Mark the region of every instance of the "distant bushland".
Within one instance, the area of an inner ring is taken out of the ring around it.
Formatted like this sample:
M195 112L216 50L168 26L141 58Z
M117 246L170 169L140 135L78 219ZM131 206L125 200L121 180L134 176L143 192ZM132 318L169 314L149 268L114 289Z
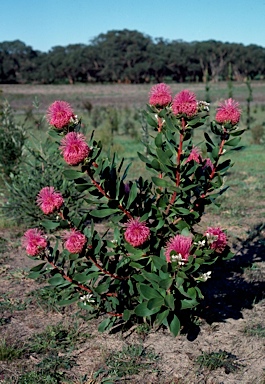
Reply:
M170 41L160 38L153 38L135 30L114 30L99 34L87 44L76 43L65 46L54 46L47 52L37 51L20 40L0 42L0 84L23 84L27 83L50 84L99 83L133 83L182 82L233 81L241 81L247 78L258 80L264 78L265 72L265 48L254 44L246 46L242 44L222 42L213 40L188 42L177 40Z

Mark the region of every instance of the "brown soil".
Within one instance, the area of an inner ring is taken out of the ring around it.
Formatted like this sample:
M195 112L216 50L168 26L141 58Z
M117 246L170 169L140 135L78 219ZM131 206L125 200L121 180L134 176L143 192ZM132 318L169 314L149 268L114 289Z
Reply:
M87 374L87 383L103 383L108 369L106 358L125 346L138 344L153 352L158 357L154 362L150 362L150 369L142 370L136 375L132 375L113 382L145 383L164 384L175 383L198 384L219 384L224 383L265 384L265 341L264 334L265 294L265 243L263 226L260 226L248 239L237 245L236 256L228 262L214 267L211 278L204 286L205 299L198 313L198 326L184 328L180 336L174 338L165 330L138 333L136 327L125 332L97 333L98 320L88 321L78 320L81 331L90 335L72 354L78 364L70 370L71 383L81 383L80 378ZM48 325L73 321L72 315L73 307L60 312L48 311L33 299L23 308L16 308L18 303L24 303L40 285L27 277L28 270L37 263L27 257L20 245L21 232L2 230L0 235L2 250L0 261L1 289L1 305L9 299L10 307L2 310L0 332L1 338L14 345L24 344L31 336L44 330ZM2 361L0 367L0 382L4 383L7 378L18 379L23 371L33 369L39 361L35 354L6 363ZM204 353L219 352L220 350L232 355L238 370L221 368L210 370L195 363L197 358ZM254 329L256 325L263 326L263 335L251 335L246 329ZM97 379L92 377L102 369Z

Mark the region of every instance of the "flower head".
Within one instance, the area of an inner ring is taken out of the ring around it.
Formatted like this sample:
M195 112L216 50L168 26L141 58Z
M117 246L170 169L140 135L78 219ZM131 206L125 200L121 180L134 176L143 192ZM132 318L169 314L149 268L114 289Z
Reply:
M69 231L65 231L63 235L64 245L65 248L71 253L81 253L81 252L83 249L87 239L86 238L80 231L73 229Z
M233 125L239 124L238 123L240 119L241 113L239 106L239 103L234 100L230 98L219 104L221 105L217 108L217 112L215 118L216 122L220 123L221 124L230 123Z
M224 250L226 246L227 242L227 237L225 233L218 227L208 227L204 235L207 237L207 240L210 245L210 248L215 250L218 253L222 253Z
M64 202L63 198L60 192L56 192L54 188L55 187L45 187L40 190L40 191L37 196L37 203L40 207L44 214L49 214L55 211L60 209Z
M85 140L85 136L83 134L75 132L70 132L61 140L61 144L60 149L65 161L70 165L77 165L83 161L89 155L90 149L88 145Z
M149 104L155 106L164 107L169 104L172 100L171 91L170 87L166 84L164 83L160 83L155 85L151 88L149 96L150 96L149 100Z
M210 169L211 173L214 169L214 166L210 158L207 158L205 161L205 165L204 163L203 169L208 169L206 168Z
M193 160L198 163L200 164L202 160L201 156L201 152L199 148L197 147L193 147L187 159L186 158L186 163L187 163Z
M196 99L196 95L192 92L188 90L183 90L180 92L174 97L172 106L172 110L175 115L184 114L188 117L190 118L197 114L198 110L198 104Z
M55 101L54 103L49 106L47 113L47 119L49 124L59 129L63 128L63 127L68 125L71 120L74 116L73 110L71 106L67 102L63 101Z
M190 251L192 244L192 238L187 236L181 235L176 235L176 236L172 238L167 242L166 247L165 253L167 262L175 261L173 260L176 259L184 261L187 261L188 257L189 257ZM178 257L173 257L176 255L170 255L171 251L175 251L177 255L176 256Z
M131 219L125 224L126 230L124 234L125 240L132 245L132 246L137 247L141 245L149 239L150 235L150 229L147 227L145 222L140 222L140 221L139 217L135 219Z
M36 256L47 246L47 242L44 236L43 235L42 231L36 228L34 228L26 231L22 239L22 246L26 248L27 255Z

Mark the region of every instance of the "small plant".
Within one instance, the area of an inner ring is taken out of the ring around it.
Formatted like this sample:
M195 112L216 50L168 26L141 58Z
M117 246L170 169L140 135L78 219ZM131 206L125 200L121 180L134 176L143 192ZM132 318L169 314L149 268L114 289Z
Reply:
M255 144L260 144L264 143L264 139L265 129L263 125L257 125L251 128L251 133L254 145Z
M26 139L26 134L23 126L16 123L9 103L6 100L1 107L0 112L0 169L4 176L4 178L9 178L10 174L15 174L19 171L19 167L22 157L23 150Z
M26 231L23 238L23 245L30 257L41 260L40 264L32 268L29 277L36 278L46 276L50 285L58 291L58 305L77 304L81 309L90 313L92 318L104 315L98 331L110 330L114 325L138 324L145 322L155 328L166 326L174 336L178 335L182 326L183 311L191 314L203 297L199 286L211 276L210 266L220 259L226 260L232 257L226 232L218 227L207 227L200 233L197 229L206 208L225 192L224 176L232 165L229 158L222 159L228 150L237 146L243 131L238 129L241 112L238 103L231 98L221 103L211 124L211 136L205 132L202 143L193 143L193 130L204 126L209 114L209 103L196 100L196 95L188 90L180 91L173 99L169 87L162 82L151 88L149 103L143 115L150 128L145 154L138 153L140 159L150 172L150 179L144 180L139 169L139 178L135 180L128 179L129 165L125 166L115 153L112 157L102 154L102 145L94 139L94 131L89 140L80 132L81 122L67 102L55 101L48 109L48 121L51 126L50 133L68 167L63 171L64 180L74 181L77 191L83 194L87 211L77 215L72 210L73 197L70 191L65 199L66 190L51 184L41 189L36 195L36 205L48 218L38 223L42 230L37 226ZM117 133L117 115L113 111L112 134ZM52 233L49 237L44 233L44 229ZM105 230L97 224L104 222Z
M8 345L5 339L3 339L0 343L0 360L3 361L3 360L7 361L11 361L20 357L23 351L22 349L17 346L9 344Z
M219 368L224 368L226 374L232 373L238 370L241 366L237 361L237 357L234 355L224 350L220 350L217 352L209 352L211 353L204 352L199 356L197 357L195 362L201 366L199 367L205 367L209 369L210 370L215 370Z
M256 325L250 324L244 329L244 334L245 332L248 336L265 337L265 326L259 323L260 324L254 324Z
M127 379L131 376L137 374L143 370L151 371L155 369L155 364L158 360L158 356L151 350L148 350L141 345L134 344L123 347L122 351L113 352L106 358L105 363L107 369L102 369L94 374L95 379L100 373L105 378L109 378L115 381L120 378Z

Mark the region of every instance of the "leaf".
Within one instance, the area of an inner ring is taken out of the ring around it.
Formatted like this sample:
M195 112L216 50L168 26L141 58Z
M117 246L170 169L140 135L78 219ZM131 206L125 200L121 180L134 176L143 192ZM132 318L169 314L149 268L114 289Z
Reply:
M169 326L170 331L175 337L179 334L180 328L180 322L177 316L175 314L174 317Z
M237 146L241 140L241 137L237 136L239 137L235 137L232 139L228 140L225 144L225 146Z
M161 132L159 132L156 137L155 140L155 144L157 147L161 147L163 143L163 137Z
M38 272L47 264L45 263L40 263L42 264L38 264L38 265L33 267L33 268L30 269L30 272Z
M195 299L190 300L186 299L182 300L181 301L181 309L187 309L192 308L198 305L199 304L197 300Z
M137 184L134 182L131 187L128 199L127 207L129 208L132 203L133 203L137 196Z
M160 326L165 318L168 316L169 312L169 311L167 308L166 310L162 312L157 314L156 318L155 323L156 326Z
M99 324L98 329L99 332L103 332L107 329L111 322L111 318L107 318L105 319Z
M211 138L207 132L205 132L204 135L207 142L213 146L214 146L214 144Z
M147 308L147 302L143 302L136 306L134 313L138 316L141 317L145 317L150 316L158 311L159 309L156 308L151 310Z
M171 183L163 179L153 176L152 178L151 178L154 184L160 187L172 187Z
M153 288L148 285L140 284L138 286L138 290L142 296L143 297L148 300L152 298L160 298L162 297L159 292L158 292Z
M159 285L162 288L166 290L172 285L173 279L171 278L168 278L160 280Z
M90 215L94 217L103 218L111 215L115 213L119 212L119 209L106 208L107 209L102 209L94 210L90 212Z
M63 176L64 175L66 179L70 180L74 180L82 177L83 175L83 173L79 171L73 170L64 170L63 172Z
M157 308L159 308L159 310L164 303L164 299L161 297L159 298L153 298L149 300L147 304L147 308L151 310Z
M174 310L175 306L175 300L173 294L169 294L167 295L166 295L165 299L165 303L167 307L168 307L172 310Z
M158 270L161 269L162 266L166 264L166 259L163 259L157 256L152 256L152 261L154 265Z
M55 286L60 285L65 282L65 279L60 275L62 274L56 274L48 280L48 283L51 285Z
M44 220L39 223L43 226L43 227L47 229L51 229L51 230L56 228L60 226L60 222L56 222L49 220Z

